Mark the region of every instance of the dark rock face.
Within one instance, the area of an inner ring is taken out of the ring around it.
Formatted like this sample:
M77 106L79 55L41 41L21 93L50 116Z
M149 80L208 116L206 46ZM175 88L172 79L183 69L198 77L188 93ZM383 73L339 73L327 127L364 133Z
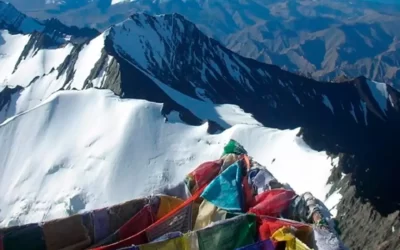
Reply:
M343 198L338 205L338 215L339 227L341 232L341 236L349 249L359 250L363 249L380 250L388 250L397 249L400 245L400 214L398 210L388 214L382 214L376 209L372 203L363 201L362 198L358 197L356 189L354 186L347 186L342 189Z
M70 81L71 81L74 75L74 68L73 66L76 62L78 58L80 50L81 50L84 45L85 44L81 44L74 46L71 52L65 59L62 64L61 63L57 69L59 73L57 78L61 77L61 75L66 74L66 79L64 85L64 86Z
M1 111L4 107L6 109L9 104L11 100L12 95L18 93L23 90L23 88L18 86L14 88L5 87L1 92L0 90L0 109Z
M45 27L43 32L49 34L53 37L53 39L57 37L63 37L67 35L71 36L71 42L76 43L85 42L83 41L89 40L99 35L101 33L95 29L91 28L79 28L75 26L67 26L62 23L58 20L53 18L46 20L44 22Z
M343 240L350 249L397 249L400 245L400 214L400 195L397 191L399 187L398 182L398 177L400 173L399 162L395 153L400 147L399 136L391 130L365 134L358 143L346 144L347 148L344 150L334 146L335 138L328 138L317 135L312 131L304 129L303 137L308 144L315 148L332 150L331 153L339 156L339 166L333 169L329 182L333 184L331 191L339 190L343 197L337 207L339 226ZM342 173L347 175L342 179Z

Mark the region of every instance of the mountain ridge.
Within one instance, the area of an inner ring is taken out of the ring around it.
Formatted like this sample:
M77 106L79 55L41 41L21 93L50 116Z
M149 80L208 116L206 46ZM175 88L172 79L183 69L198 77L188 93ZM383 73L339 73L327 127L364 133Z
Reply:
M299 136L314 149L339 157L338 171L347 174L358 195L366 199L355 204L360 207L364 201L382 214L392 214L398 207L397 198L385 194L383 190L396 188L395 175L398 170L394 156L390 156L389 151L399 146L399 92L388 85L370 81L362 77L340 83L320 82L285 71L276 66L266 64L240 56L222 46L219 42L205 35L181 15L171 14L156 16L137 14L96 37L74 43L70 42L49 46L36 36L19 34L12 35L3 30L1 34L5 42L0 48L5 56L0 61L1 65L18 66L14 71L12 66L9 71L2 69L0 96L6 96L0 100L0 118L7 119L35 107L55 93L61 94L66 90L96 88L108 89L124 99L140 99L163 104L158 112L172 123L179 117L179 123L201 126L209 133L217 135L239 121L234 116L237 112L251 114L258 122L250 121L254 125L259 123L265 126L283 129L302 127ZM17 52L11 56L9 47L4 47L11 43L25 48L30 43L25 52ZM339 206L338 216L343 216L341 206L354 196L344 196ZM11 94L9 86L18 86L22 82L23 87L17 87ZM365 243L357 242L351 246L362 248ZM389 171L379 171L382 163ZM352 210L344 218L350 218L355 214ZM27 169L31 162L20 162ZM369 219L360 216L356 218L362 222ZM221 114L229 114L227 118L221 119ZM55 112L53 106L48 113ZM0 122L11 126L9 122ZM350 236L348 231L345 238ZM242 140L247 140L243 135Z

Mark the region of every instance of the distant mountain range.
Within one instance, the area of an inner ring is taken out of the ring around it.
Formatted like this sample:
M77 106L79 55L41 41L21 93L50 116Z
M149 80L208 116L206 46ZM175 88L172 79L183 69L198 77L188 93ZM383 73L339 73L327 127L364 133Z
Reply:
M122 21L133 13L145 11L150 14L180 13L193 22L206 34L220 41L228 48L246 57L277 65L284 69L306 75L319 80L331 80L340 75L351 77L364 76L374 80L388 83L400 89L400 31L397 26L400 21L400 7L361 0L348 1L282 0L263 1L259 0L229 1L172 0L98 1L63 1L61 5L56 1L46 5L44 1L31 1L31 6L20 0L11 0L30 15L42 19L56 17L66 24L80 26L88 25L103 30L111 25Z

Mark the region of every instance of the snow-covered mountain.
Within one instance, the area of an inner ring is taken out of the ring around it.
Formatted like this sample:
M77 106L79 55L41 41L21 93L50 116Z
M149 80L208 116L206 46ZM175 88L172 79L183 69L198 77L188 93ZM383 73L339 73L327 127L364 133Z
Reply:
M269 167L280 181L287 182L298 192L310 190L323 201L328 193L333 193L328 202L336 206L339 188L343 196L338 206L337 215L347 224L347 218L356 218L349 227L362 223L366 225L397 210L399 198L386 194L385 190L396 187L397 160L389 151L399 147L399 92L386 84L370 81L362 77L340 83L318 82L283 70L276 66L265 64L240 56L200 32L194 24L177 14L152 16L142 13L134 16L96 36L78 28L74 28L74 33L58 32L56 37L45 31L29 33L1 29L0 60L0 146L0 225L17 224L53 218L137 197L166 183L176 182L199 163L219 156L223 145L230 137L239 140L257 160ZM359 239L353 246L360 247L366 234L361 232L352 238ZM66 28L53 19L53 32ZM368 200L369 204L361 213L355 209L364 205L361 199ZM332 161L326 153L335 158L333 173L329 178ZM364 215L370 211L380 214L370 218ZM388 240L395 246L395 241L385 236L378 240ZM139 190L136 184L140 181L145 181ZM388 170L383 172L381 166L385 166Z

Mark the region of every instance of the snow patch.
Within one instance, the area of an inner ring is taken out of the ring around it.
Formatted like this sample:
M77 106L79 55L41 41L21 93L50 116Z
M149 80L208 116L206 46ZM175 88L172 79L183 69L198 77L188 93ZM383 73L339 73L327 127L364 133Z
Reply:
M258 121L254 119L252 115L248 113L245 113L242 109L235 105L225 104L219 105L211 103L204 102L187 96L163 83L157 79L149 75L148 75L169 97L175 101L180 105L186 108L191 111L194 115L203 120L211 120L217 123L224 128L228 128L233 125L238 124L244 124L261 125Z
M261 76L266 77L268 77L271 81L271 76L268 72L263 70L264 69L259 68L258 70L257 68L257 71Z
M179 27L180 32L184 32L185 28L184 30L184 26L180 19L176 19L176 21Z
M365 125L368 125L367 114L368 111L367 106L365 102L361 101L361 105L363 112L364 119Z
M10 82L10 78L13 73L15 67L17 63L18 59L22 52L30 37L29 35L11 35L7 30L0 30L0 38L3 42L0 47L0 85L12 85Z
M241 82L241 74L238 65L232 61L228 54L220 48L218 46L218 50L220 55L224 61L227 69L228 69L229 73L232 77L232 78L238 82Z
M342 198L342 196L339 191L341 190L337 190L327 198L324 202L325 205L329 210L333 218L337 216L337 206L340 201Z
M235 55L233 55L234 58L236 62L242 66L242 68L244 68L247 72L249 75L251 72L251 71L249 67L245 64Z
M323 102L325 105L326 106L330 109L332 113L334 113L334 109L329 99L326 95L322 95L323 99Z
M350 104L351 106L350 112L356 122L358 123L358 120L356 116L354 107L352 103Z
M292 91L291 90L292 95L296 100L298 103L299 104L303 106L301 103L301 102L298 96Z
M256 132L252 131L248 131L248 136L243 134L242 137L237 137L238 141L248 150L249 154L254 156L257 161L259 161L267 167L280 182L287 183L298 193L303 193L308 191L312 192L314 196L323 201L326 195L326 180L330 177L332 166L325 152L317 152L313 150L300 138L296 136L300 129L282 131L273 129L260 127ZM259 147L254 145L255 141L271 142ZM253 133L257 133L257 140L255 137Z
M217 71L218 74L221 75L222 75L222 72L218 65L214 60L210 60L211 65L214 70Z
M386 112L388 108L387 106L388 102L388 96L387 85L384 83L377 82L369 80L367 80L367 83L372 94L376 102L377 102L384 114L386 114Z
M111 3L111 5L122 3L132 1L130 0L112 0Z

